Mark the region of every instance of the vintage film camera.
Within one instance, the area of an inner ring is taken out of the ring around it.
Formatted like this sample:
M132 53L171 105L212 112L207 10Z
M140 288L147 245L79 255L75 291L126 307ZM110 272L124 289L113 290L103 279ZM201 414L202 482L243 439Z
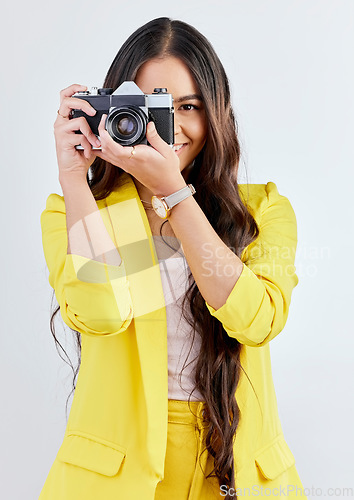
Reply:
M107 114L105 128L113 139L118 143L124 146L133 146L139 144L148 144L146 137L146 127L149 121L154 121L158 133L162 138L166 142L172 147L174 143L174 112L172 95L164 88L155 88L153 94L144 94L133 81L125 81L113 92L113 88L100 88L94 87L89 91L77 92L72 97L86 100L97 111L94 116L90 116L80 110L74 109L71 114L72 118L84 116L94 134L98 137L98 128L102 115ZM83 150L83 146L79 145L75 149ZM100 150L99 146L91 149ZM81 134L80 130L75 132Z

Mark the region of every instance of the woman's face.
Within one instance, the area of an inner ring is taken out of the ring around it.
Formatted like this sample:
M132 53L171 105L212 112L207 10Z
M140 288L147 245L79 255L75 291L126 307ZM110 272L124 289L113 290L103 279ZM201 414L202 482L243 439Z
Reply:
M174 117L175 139L174 149L180 160L180 170L182 171L194 160L205 144L207 131L207 122L204 109L199 90L187 66L180 59L170 56L169 57L153 59L143 64L136 75L135 82L138 86L145 94L152 94L155 88L167 88L168 93L172 94L174 101Z

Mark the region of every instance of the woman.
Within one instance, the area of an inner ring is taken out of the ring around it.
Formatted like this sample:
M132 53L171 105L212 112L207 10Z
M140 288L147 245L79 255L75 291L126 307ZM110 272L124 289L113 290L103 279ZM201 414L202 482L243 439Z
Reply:
M288 199L279 194L275 184L237 185L240 150L227 78L222 65L207 39L189 24L159 17L136 30L123 45L109 69L103 86L115 89L126 81L134 81L145 94L151 94L156 87L167 88L174 98L174 148L162 140L151 121L145 133L150 145L121 146L106 132L104 114L98 127L100 143L92 132L85 117L69 119L72 108L94 116L96 111L87 101L71 96L87 87L73 85L62 91L55 132L59 177L64 196L50 195L41 218L44 252L63 321L76 333L81 354L81 365L64 439L39 499L191 499L232 498L268 494L303 495L293 456L285 441L278 414L270 363L269 342L285 327L293 288L298 284L294 263L297 238L296 218ZM167 197L178 192L176 205L161 217L152 206L153 197Z

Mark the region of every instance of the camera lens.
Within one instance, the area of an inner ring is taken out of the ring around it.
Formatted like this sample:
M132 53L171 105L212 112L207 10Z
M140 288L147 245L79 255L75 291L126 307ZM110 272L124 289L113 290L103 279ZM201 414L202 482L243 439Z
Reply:
M124 146L129 146L140 143L146 132L146 127L148 120L144 112L139 107L125 106L126 107L116 108L108 115L106 125L107 130L113 139L114 140Z
M136 133L137 128L137 124L135 120L134 120L129 116L122 116L119 121L117 121L116 125L118 133L123 136L131 136L131 135Z

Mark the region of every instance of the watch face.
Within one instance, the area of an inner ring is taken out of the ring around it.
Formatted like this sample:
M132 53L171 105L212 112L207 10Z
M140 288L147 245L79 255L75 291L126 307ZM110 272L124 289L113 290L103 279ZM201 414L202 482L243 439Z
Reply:
M154 209L158 216L162 218L166 218L167 212L165 207L163 203L158 197L154 196L152 198L152 205Z

